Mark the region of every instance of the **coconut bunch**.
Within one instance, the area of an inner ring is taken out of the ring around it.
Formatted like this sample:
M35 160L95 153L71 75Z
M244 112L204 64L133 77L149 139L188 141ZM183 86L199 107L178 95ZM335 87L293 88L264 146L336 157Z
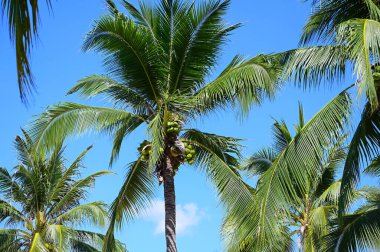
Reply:
M150 142L146 140L144 140L140 145L138 148L138 150L140 153L141 159L142 161L146 161L149 160L149 156L151 155L152 151L152 147Z
M185 154L184 161L191 165L194 163L196 155L196 151L194 146L187 142L184 142L185 150Z
M170 120L172 121L168 121L167 124L166 132L169 134L178 135L181 130L182 126L182 125L181 121L177 120Z
M380 66L375 66L373 70L374 71L373 76L374 80L376 81L380 81Z

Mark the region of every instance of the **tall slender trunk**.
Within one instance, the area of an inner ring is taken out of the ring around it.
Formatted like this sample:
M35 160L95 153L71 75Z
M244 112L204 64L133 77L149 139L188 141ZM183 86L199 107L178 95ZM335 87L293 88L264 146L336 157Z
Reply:
M177 252L176 241L176 206L175 189L174 178L173 161L169 154L167 155L163 173L164 177L164 187L165 209L165 233L167 249L167 252Z

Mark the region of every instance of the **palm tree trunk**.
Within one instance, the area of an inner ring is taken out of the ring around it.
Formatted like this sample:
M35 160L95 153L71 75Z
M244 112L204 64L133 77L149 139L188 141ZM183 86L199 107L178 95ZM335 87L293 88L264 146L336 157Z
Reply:
M176 208L175 187L174 180L173 161L169 154L166 157L166 162L164 166L164 187L165 209L165 233L167 249L167 252L177 252L176 241Z

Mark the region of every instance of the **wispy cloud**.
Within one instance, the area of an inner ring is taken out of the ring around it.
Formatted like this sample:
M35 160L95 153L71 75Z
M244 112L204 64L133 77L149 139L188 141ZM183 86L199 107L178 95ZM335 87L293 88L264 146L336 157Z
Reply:
M179 204L176 206L177 212L177 234L181 235L186 233L193 227L197 225L205 214L205 212L198 207L196 203L188 203L183 205ZM153 201L151 206L142 217L146 220L153 222L155 224L155 228L154 233L157 234L161 234L165 232L165 218L164 201L157 199Z

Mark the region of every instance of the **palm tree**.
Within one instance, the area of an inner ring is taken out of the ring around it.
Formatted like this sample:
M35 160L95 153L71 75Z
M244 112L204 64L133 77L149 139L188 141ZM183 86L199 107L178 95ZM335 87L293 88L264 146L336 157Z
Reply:
M120 228L123 221L133 217L146 207L152 196L157 181L164 186L165 208L165 233L168 252L177 251L176 242L176 205L174 177L180 166L186 162L190 165L195 164L205 172L215 184L222 201L230 205L239 204L241 198L251 197L249 191L235 170L240 145L238 139L211 134L184 127L194 119L219 109L231 109L240 105L244 112L248 112L252 104L258 104L266 97L272 98L278 83L279 68L276 60L270 56L259 55L249 60L237 55L230 63L215 79L208 81L216 64L222 48L231 32L240 26L240 24L228 26L223 22L223 18L230 4L229 0L204 2L200 4L178 0L163 0L155 7L140 1L139 9L126 1L121 1L128 14L121 13L112 1L107 1L110 13L96 21L92 30L88 33L83 46L85 51L93 49L103 54L105 58L104 65L108 71L108 75L95 75L82 79L69 93L79 93L85 97L103 95L111 100L113 108L87 106L74 103L62 103L48 108L34 123L30 131L32 136L37 142L37 149L54 145L69 135L83 133L91 129L101 132L110 133L114 138L110 164L118 157L123 139L141 125L146 124L148 137L138 148L140 154L137 160L131 163L125 181L111 207L111 223L106 238L106 245L103 251L112 251L114 228Z
M306 251L319 251L321 245L319 244L320 238L327 234L329 230L327 224L337 209L336 205L340 187L340 181L336 181L334 177L339 163L344 159L345 154L341 147L343 142L345 120L347 119L350 108L350 99L346 90L337 96L308 121L304 123L303 109L299 110L299 122L296 126L296 136L292 136L284 121L275 121L275 145L271 148L266 148L253 155L245 168L251 175L259 175L257 186L251 190L252 198L237 207L235 206L228 212L223 231L227 238L229 251L292 251L292 236L298 233L301 240L300 246Z
M82 152L69 167L65 166L66 161L63 155L64 148L59 144L49 153L37 155L33 150L35 144L24 131L24 139L19 136L16 137L15 146L18 156L19 164L15 167L12 175L6 168L0 168L0 222L6 226L0 229L0 250L7 252L25 251L36 252L71 251L86 251L90 252L101 251L104 235L76 228L85 223L100 227L104 226L108 218L107 206L102 202L98 201L82 204L87 194L86 189L93 186L96 178L110 173L106 171L97 172L82 179L76 179L80 173L83 158L91 147ZM123 245L118 242L115 251L125 251Z
M39 24L39 16L40 2L37 0L27 0L23 1L17 0L2 0L0 3L2 14L7 20L9 29L10 38L14 43L16 51L17 73L20 97L23 102L27 102L27 96L33 92L34 86L33 78L31 68L29 63L31 50L38 36ZM51 0L46 0L46 5L51 9Z
M354 198L354 192L360 179L363 164L367 164L379 154L380 124L379 88L380 84L379 78L380 50L380 5L378 1L372 0L362 0L358 1L348 0L323 0L321 1L313 1L313 12L304 28L304 33L301 39L301 44L305 47L282 54L287 62L284 76L293 80L307 88L311 86L318 86L326 80L330 84L335 81L342 82L347 71L352 75L351 67L356 76L355 86L365 101L365 105L361 107L362 113L360 120L353 132L351 137L342 179L341 196L339 202L339 213L341 217L348 211L350 203ZM321 43L317 46L308 46L312 43Z

